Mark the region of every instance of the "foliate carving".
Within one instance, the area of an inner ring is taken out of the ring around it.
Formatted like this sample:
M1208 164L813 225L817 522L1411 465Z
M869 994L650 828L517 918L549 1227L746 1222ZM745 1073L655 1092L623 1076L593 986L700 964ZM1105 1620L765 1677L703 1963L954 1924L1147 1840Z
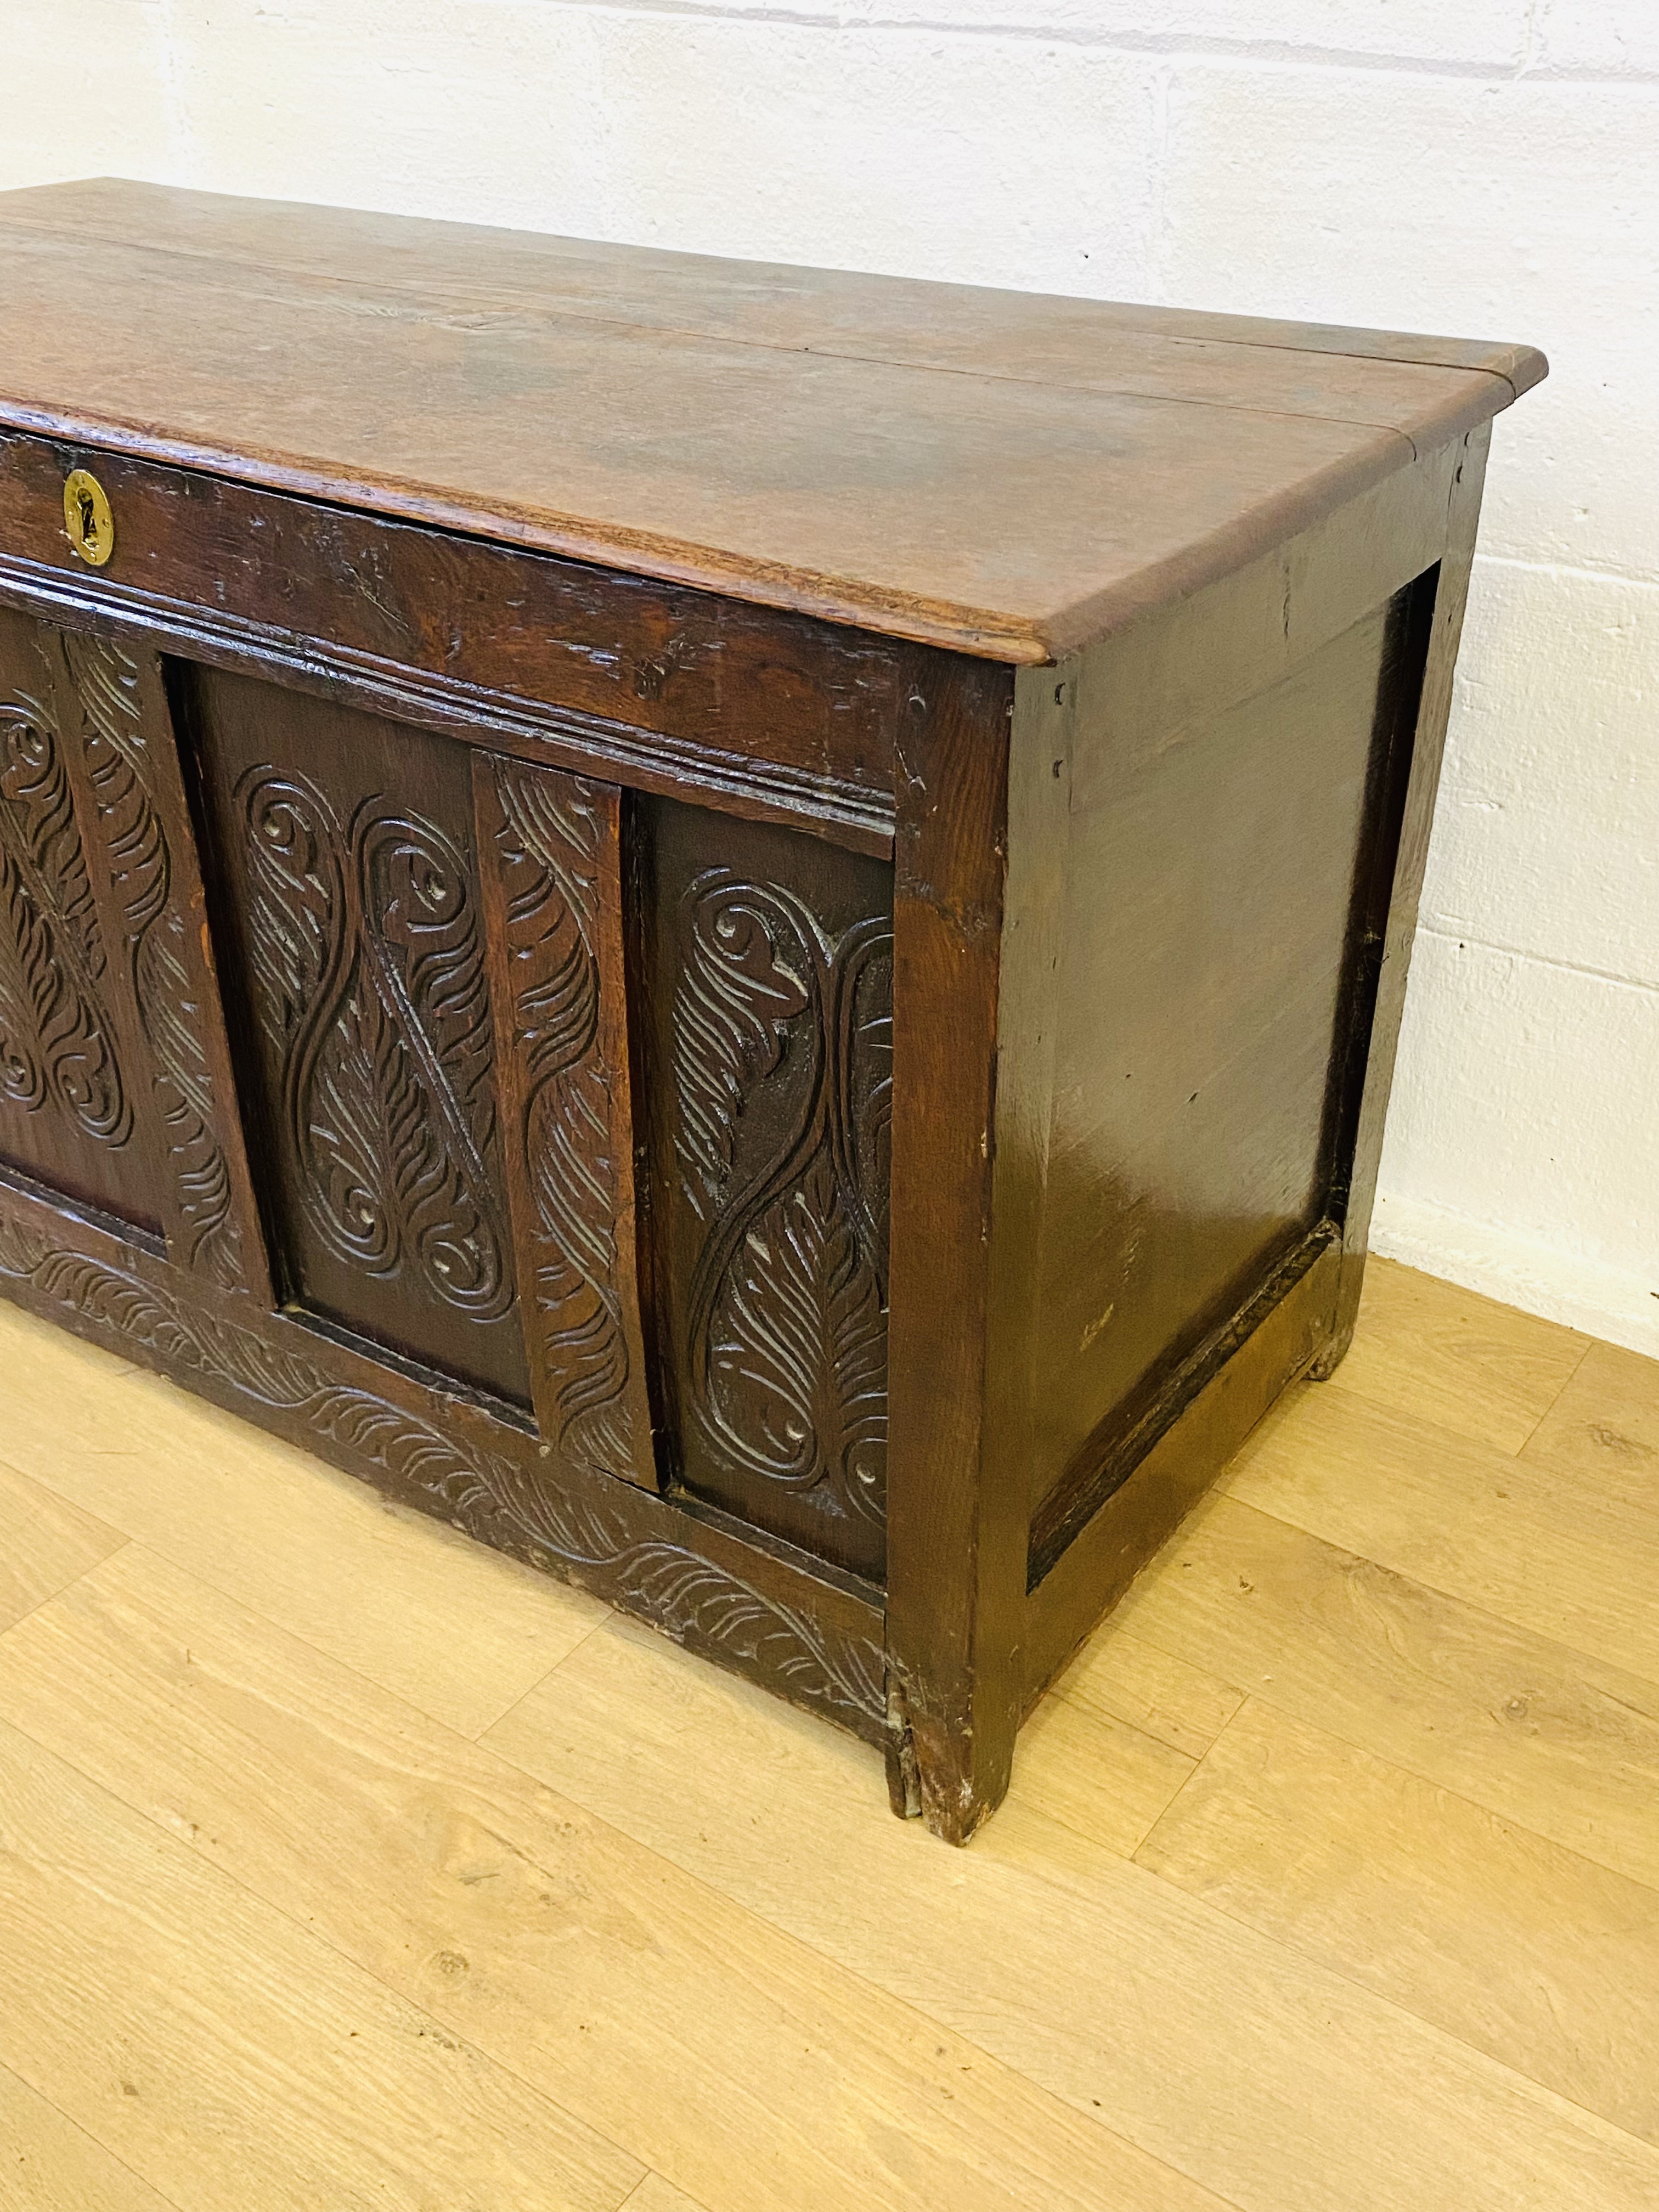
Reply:
M125 1146L133 1133L133 1109L117 1060L101 992L107 965L59 731L46 701L17 694L0 702L0 1096L32 1114L52 1105L87 1138L112 1148Z
M878 1741L885 1729L883 1652L873 1640L816 1620L661 1535L641 1533L641 1516L670 1510L625 1486L607 1483L556 1492L507 1456L461 1441L369 1392L341 1384L308 1357L275 1347L252 1329L184 1304L131 1273L58 1243L0 1205L0 1275L26 1286L38 1304L67 1310L105 1335L123 1339L246 1398L254 1407L301 1421L326 1450L364 1477L498 1547L561 1570L596 1594L646 1619L677 1640L740 1667L784 1694Z
M618 1283L617 1225L621 1186L630 1165L615 1153L616 1098L626 1073L608 1066L601 1030L601 871L611 827L605 793L582 780L501 758L492 764L497 812L493 841L501 884L517 1107L516 1141L534 1211L535 1305L545 1389L538 1396L544 1434L567 1457L590 1473L632 1473L650 1463L650 1442L629 1390L630 1359Z
M724 867L701 874L683 894L681 970L673 1012L678 1153L684 1195L706 1231L692 1275L687 1319L690 1413L712 1451L750 1473L799 1492L823 1487L848 1511L878 1524L885 1514L888 1201L890 1122L891 925L882 916L864 920L832 941L805 902L787 887L747 882Z
M390 1277L410 1267L432 1295L482 1322L499 1318L512 1304L514 1289L486 1163L495 1139L489 1008L476 903L463 856L438 825L372 794L343 823L315 784L265 764L249 769L235 787L250 858L252 962L258 1013L280 1065L280 1108L300 1168L300 1200L317 1235L337 1259L371 1275Z
M155 801L143 719L138 668L118 644L100 638L66 635L58 641L82 717L81 738L105 866L124 919L123 943L140 1025L153 1057L153 1084L177 1191L179 1259L228 1288L243 1279L239 1231L231 1216L231 1184L227 1162L214 1133L214 1109L200 997L187 962L187 921L174 893L173 858Z

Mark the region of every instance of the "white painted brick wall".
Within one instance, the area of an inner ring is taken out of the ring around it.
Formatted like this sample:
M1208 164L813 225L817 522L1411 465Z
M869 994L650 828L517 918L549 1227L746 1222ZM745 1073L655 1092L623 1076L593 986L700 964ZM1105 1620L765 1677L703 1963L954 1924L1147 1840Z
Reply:
M567 0L0 0L0 185L100 172L702 249L1195 306L1522 339L1550 352L1553 378L1499 424L1383 1171L1377 1243L1434 1270L1659 1352L1659 0L707 0L611 7Z

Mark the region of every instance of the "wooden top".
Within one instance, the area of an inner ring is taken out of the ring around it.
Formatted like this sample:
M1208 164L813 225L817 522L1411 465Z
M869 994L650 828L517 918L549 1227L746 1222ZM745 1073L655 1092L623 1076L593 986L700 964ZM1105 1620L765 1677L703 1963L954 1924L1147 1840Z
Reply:
M1547 373L1542 356L1523 347L1298 325L744 262L98 179L0 194L0 422L355 507L535 547L1010 661L1041 661L1072 651L1262 551L1427 449L1488 418Z

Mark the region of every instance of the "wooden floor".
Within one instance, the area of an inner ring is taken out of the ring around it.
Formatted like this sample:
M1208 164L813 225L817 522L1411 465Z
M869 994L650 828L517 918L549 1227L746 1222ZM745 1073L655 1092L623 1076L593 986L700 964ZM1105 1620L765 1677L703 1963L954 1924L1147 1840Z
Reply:
M1030 1724L1009 1803L965 1854L890 1818L876 1755L102 1353L0 1309L0 2212L1614 2212L1659 2205L1659 1365L1401 1270L1376 1266L1351 1359L1279 1407Z

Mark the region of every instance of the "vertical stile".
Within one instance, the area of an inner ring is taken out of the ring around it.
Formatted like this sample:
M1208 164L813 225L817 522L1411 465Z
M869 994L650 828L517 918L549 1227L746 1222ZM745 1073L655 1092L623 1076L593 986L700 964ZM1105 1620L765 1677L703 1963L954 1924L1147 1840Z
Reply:
M479 751L473 755L473 781L495 1031L502 1157L534 1410L544 1446L580 1467L654 1489L657 1485L638 1291L633 1140L622 909L621 795L616 787Z

